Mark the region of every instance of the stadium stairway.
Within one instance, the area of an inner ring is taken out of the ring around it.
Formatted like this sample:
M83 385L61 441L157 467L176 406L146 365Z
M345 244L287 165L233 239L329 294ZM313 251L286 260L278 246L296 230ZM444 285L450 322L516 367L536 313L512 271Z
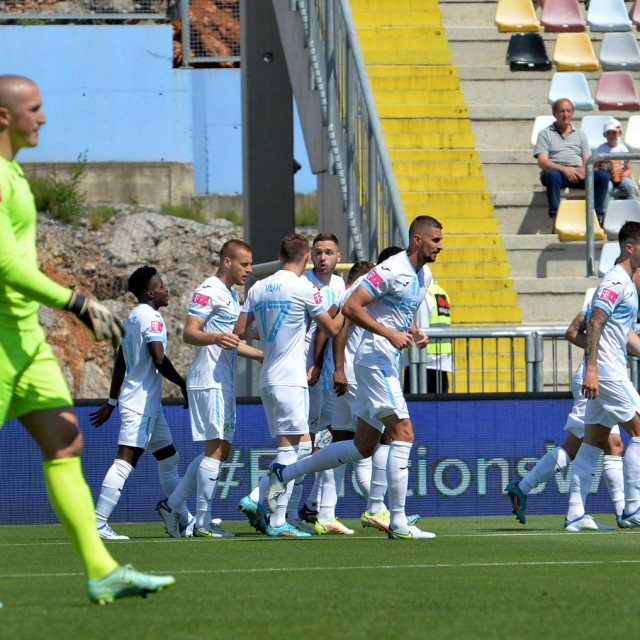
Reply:
M445 234L445 249L432 269L435 278L448 292L452 301L452 325L472 327L521 324L522 315L510 273L510 267L477 149L457 69L453 64L437 0L352 0L351 4L360 41L408 222L418 215L432 215L443 223ZM511 350L515 347L516 368L515 381L517 390L524 390L524 345L504 340L482 346L475 339L470 346L469 359L463 342L456 344L456 391L507 391L511 384ZM498 374L494 380L483 379L481 361L489 368L497 368Z

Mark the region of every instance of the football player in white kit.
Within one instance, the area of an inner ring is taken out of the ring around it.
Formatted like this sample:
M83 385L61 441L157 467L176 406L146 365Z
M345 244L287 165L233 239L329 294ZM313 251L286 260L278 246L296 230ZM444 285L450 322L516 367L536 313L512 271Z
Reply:
M220 250L219 269L214 277L209 277L196 288L192 297L183 334L183 340L197 348L187 376L187 385L193 441L204 442L204 452L191 462L182 480L163 506L160 511L168 531L176 538L179 534L178 515L186 505L187 498L197 489L197 509L194 536L212 538L233 537L232 533L224 531L216 522L211 522L211 504L215 491L222 463L228 458L236 427L235 374L236 360L238 355L262 361L262 352L244 343L232 332L240 311L238 295L232 286L243 286L252 270L252 251L250 246L241 240L233 239L226 242Z
M294 232L283 239L279 255L282 268L274 274L258 282L250 289L234 330L235 335L244 335L250 323L256 319L264 356L259 381L260 392L271 435L277 439L277 462L283 465L297 460L300 439L309 432L308 418L309 414L305 339L308 317L313 318L321 330L331 338L341 329L343 319L341 313L332 319L324 308L320 292L305 278L301 278L309 255L309 241L303 236ZM286 522L286 511L293 483L289 483L280 497L265 531L269 537L310 537ZM240 507L253 525L259 528L256 521L263 520L264 510L262 506L268 484L266 473L258 486L241 503Z
M161 406L163 377L179 386L185 399L184 407L187 408L187 393L185 381L175 369L166 354L167 338L166 324L158 309L168 305L169 297L168 290L154 267L144 266L133 272L128 281L128 290L135 295L139 303L131 312L124 325L125 335L117 353L108 402L91 415L91 424L97 428L109 419L115 406L119 404L121 423L116 458L105 476L96 506L96 520L100 537L107 540L121 540L129 538L113 531L107 521L118 502L125 483L146 449L157 459L160 484L165 494L169 496L181 480L178 471L179 455L175 449L169 427L164 417ZM185 507L179 518L184 536L191 535L194 521Z
M595 467L613 426L620 424L631 436L623 460L623 468L625 491L625 506L622 516L622 526L640 527L640 403L640 397L627 376L627 347L630 333L635 330L638 308L638 293L631 277L640 265L640 223L627 221L619 231L620 258L617 265L607 272L595 291L587 319L582 394L588 399L584 417L585 429L584 440L574 460L568 511L564 529L572 532L602 528L585 511L585 500L590 488Z
M408 462L414 436L400 380L401 350L414 343L420 348L426 346L428 337L415 326L415 313L424 296L431 278L430 271L422 268L428 263L434 262L442 248L442 225L431 216L418 216L409 228L409 249L390 258L371 270L343 306L343 315L365 331L353 364L358 385L352 411L359 417L354 440L335 442L321 449L308 458L287 466L277 461L271 465L267 499L270 510L286 489L287 483L303 473L317 472L371 456L384 430L388 430L392 438L387 466L390 513L389 538L407 540L433 538L434 534L421 530L407 521L405 507L408 479Z
M306 336L307 346L307 365L309 388L309 427L310 435L302 438L299 447L299 460L311 454L316 436L319 432L330 427L334 400L332 376L334 367L331 339L327 339L323 332L317 332L316 323L312 322ZM321 233L314 238L311 250L312 269L303 274L321 294L324 308L328 310L333 306L338 304L345 291L345 284L343 279L334 273L337 264L341 259L338 238L332 233ZM310 494L302 507L298 509L303 489L304 477L296 478L288 507L289 514L288 521L299 530L310 532L309 528L300 521L303 520L314 525L318 516L318 498L320 487L320 476L316 475Z
M566 437L563 444L547 452L540 460L521 480L508 483L504 490L512 503L512 510L519 522L526 524L526 512L528 496L535 488L551 479L555 473L564 471L575 458L584 437L584 418L587 401L581 392L584 375L584 361L581 361L574 374L571 385L574 401L565 425ZM604 449L603 472L605 482L614 506L617 525L622 529L622 515L624 504L623 460L622 455L624 446L620 436L619 425L612 428ZM585 307L572 321L565 334L566 339L580 348L585 348L586 317L590 314L591 300ZM640 337L634 332L630 332L628 350L636 355L640 355ZM636 270L633 279L637 289L640 284L640 270ZM603 530L606 525L599 525Z

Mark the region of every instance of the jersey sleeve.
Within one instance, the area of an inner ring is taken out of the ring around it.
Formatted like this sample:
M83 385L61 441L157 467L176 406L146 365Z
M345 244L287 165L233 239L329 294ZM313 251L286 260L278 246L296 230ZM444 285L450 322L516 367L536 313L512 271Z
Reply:
M325 306L322 294L323 293L306 280L302 288L303 298L307 312L311 318L315 317L325 310Z
M597 289L592 300L592 308L601 308L609 318L615 309L624 299L624 287L623 283L616 282L600 283Z
M379 264L366 274L360 283L374 299L382 296L391 290L394 277L390 269L381 268Z
M211 292L200 287L198 287L194 292L188 310L188 315L196 316L206 320L209 318L214 309L214 301Z
M241 308L240 313L243 313L252 318L254 317L254 312L253 308L254 306L254 302L253 287L248 291L246 299L244 303Z
M9 287L30 299L53 308L62 309L66 306L71 297L71 290L57 283L48 277L38 269L37 265L28 260L19 249L8 212L11 200L11 190L7 181L1 181L0 186L0 283Z
M141 332L144 340L146 343L159 341L164 342L166 330L164 323L161 317L153 315L145 315L143 320L141 322Z

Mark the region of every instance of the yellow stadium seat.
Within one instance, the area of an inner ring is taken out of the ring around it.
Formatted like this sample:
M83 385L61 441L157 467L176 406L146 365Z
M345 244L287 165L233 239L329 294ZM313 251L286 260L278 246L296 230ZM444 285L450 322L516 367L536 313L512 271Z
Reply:
M540 24L536 15L532 0L499 0L496 8L495 21L499 32L536 32L540 31Z
M585 32L580 33L562 33L558 34L553 54L553 60L556 65L558 71L597 71L600 66L599 60L596 58L589 34Z
M555 220L555 226L554 230L562 241L581 240L586 240L586 227L585 212L586 202L583 200L563 200L560 204ZM598 221L594 210L593 215L595 235L595 240L605 240L605 234Z

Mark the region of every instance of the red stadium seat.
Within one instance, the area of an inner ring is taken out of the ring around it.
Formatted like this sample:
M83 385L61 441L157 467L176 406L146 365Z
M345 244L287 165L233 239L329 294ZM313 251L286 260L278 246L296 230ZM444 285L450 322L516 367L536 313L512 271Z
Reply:
M586 30L586 22L583 17L577 0L545 0L541 16L541 23L545 30L551 32L580 32Z
M635 110L640 109L640 99L637 92L633 78L630 72L624 71L613 71L602 73L598 82L595 97L596 102L600 110Z

